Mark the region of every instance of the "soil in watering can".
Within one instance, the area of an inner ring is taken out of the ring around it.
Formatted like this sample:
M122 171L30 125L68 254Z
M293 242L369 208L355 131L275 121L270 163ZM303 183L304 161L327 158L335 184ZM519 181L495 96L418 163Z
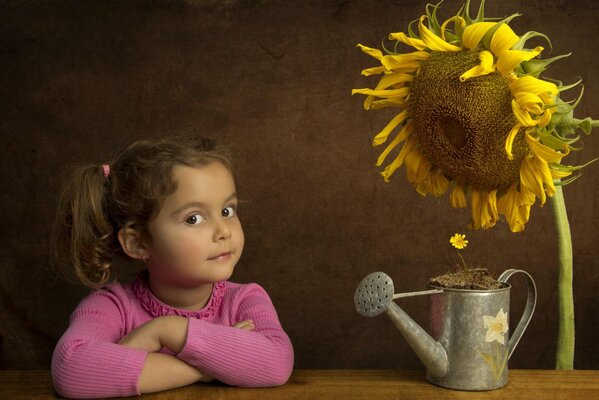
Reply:
M429 284L447 288L461 289L482 290L498 289L503 287L503 284L492 277L486 268L481 268L463 269L429 279Z

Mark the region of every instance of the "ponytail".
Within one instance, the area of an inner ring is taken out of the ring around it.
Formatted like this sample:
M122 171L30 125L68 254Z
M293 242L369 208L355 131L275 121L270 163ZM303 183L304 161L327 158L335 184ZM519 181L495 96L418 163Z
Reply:
M60 274L68 280L81 283L88 287L98 289L115 279L115 273L112 262L115 251L115 231L109 215L109 177L104 166L87 165L74 170L65 184L59 198L58 207L52 233L51 242L52 263Z

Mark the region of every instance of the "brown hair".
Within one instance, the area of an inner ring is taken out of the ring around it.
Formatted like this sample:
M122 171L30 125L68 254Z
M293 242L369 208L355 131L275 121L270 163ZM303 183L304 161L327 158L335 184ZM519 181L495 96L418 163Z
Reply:
M233 173L229 154L210 139L182 137L173 137L156 140L144 140L133 143L109 165L109 173L106 177L102 165L87 165L74 169L64 185L59 201L51 239L51 251L53 264L61 275L71 281L79 282L88 287L98 289L115 279L114 257L125 255L118 240L118 232L121 228L130 227L138 230L144 238L152 240L146 225L159 211L165 197L178 189L173 174L173 168L177 165L198 167L217 161Z

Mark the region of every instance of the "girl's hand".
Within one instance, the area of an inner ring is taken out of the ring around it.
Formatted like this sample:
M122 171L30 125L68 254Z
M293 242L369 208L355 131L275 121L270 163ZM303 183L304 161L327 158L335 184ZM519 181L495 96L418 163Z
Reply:
M240 322L234 325L233 327L244 330L246 330L250 331L255 329L255 325L254 325L253 321L248 319Z
M162 347L159 337L158 326L158 318L149 321L141 325L133 330L119 341L118 344L131 348L143 350L149 352L158 352Z

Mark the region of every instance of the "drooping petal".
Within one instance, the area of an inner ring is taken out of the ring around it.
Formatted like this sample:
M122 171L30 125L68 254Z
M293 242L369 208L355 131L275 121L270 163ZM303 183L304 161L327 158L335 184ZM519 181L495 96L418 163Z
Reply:
M472 68L462 74L459 78L461 82L463 82L470 78L480 76L487 75L495 71L495 66L493 62L493 55L488 51L485 50L480 52L479 59L481 62L479 65Z
M464 46L469 49L474 49L486 33L490 29L497 24L494 22L478 22L465 27L462 37L462 42Z
M369 55L379 60L383 57L383 54L381 50L375 48L371 48L367 46L360 44L355 45L360 48L360 50Z
M555 84L536 78L527 75L513 80L509 83L510 91L514 95L520 92L527 92L535 94L541 96L541 94L549 93L554 96L557 96L558 92L558 88Z
M505 148L506 153L509 160L513 160L513 156L512 151L513 142L520 129L522 126L518 123L514 125L514 126L510 131L506 139Z
M449 197L449 201L452 208L467 208L467 202L466 197L464 193L464 188L462 183L456 182L455 186Z
M384 73L386 70L387 69L383 66L378 66L380 67L374 67L365 69L361 71L361 74L365 76L367 76Z
M519 203L520 196L516 188L516 184L512 184L503 196L499 198L497 202L498 212L504 215L512 232L519 232L523 231L528 218L523 219L523 214L520 210L521 207Z
M398 98L393 98L389 99L385 99L372 101L370 105L370 109L375 110L387 108L392 107L400 107L402 108L406 106L406 103L404 99Z
M481 227L484 229L488 229L494 226L498 219L498 215L496 197L497 190L493 190L489 191L483 191L481 198L481 210L480 208L481 216Z
M555 179L561 179L571 175L572 173L571 169L570 171L563 169L558 169L554 168L553 169L551 165L549 165L552 178Z
M495 55L500 56L503 51L511 49L520 39L506 23L502 23L496 30L493 34L490 44L490 48Z
M409 92L409 88L406 87L398 89L380 90L375 90L367 88L359 89L353 89L351 94L362 94L385 98L405 97Z
M436 197L440 197L446 192L449 185L449 180L445 176L440 168L436 168L431 170L427 175L424 181L423 189L425 189L426 193L429 193Z
M413 137L408 137L402 148L397 156L392 163L385 167L385 169L380 173L383 177L385 182L389 182L390 178L397 169L403 164L407 157L413 152L412 150L415 144Z
M535 156L531 157L525 157L522 162L520 168L520 176L521 186L523 190L527 190L533 193L540 199L542 206L546 200L546 196L545 191L543 185L543 179L539 176L537 174L538 169L537 169L535 161Z
M426 60L429 56L427 52L423 51L418 52L395 55L387 55L382 58L381 63L383 64L387 71L404 72L410 73L411 72L415 72L420 66L421 61Z
M397 85L403 85L404 83L412 81L414 78L414 76L409 74L403 73L391 73L381 78L379 82L375 88L375 90L386 89L392 86Z
M526 127L537 126L538 122L531 118L530 114L526 111L524 111L514 98L511 103L513 113L517 120L519 125Z
M458 27L462 30L466 23L464 19L462 17L458 16L454 16L446 20L441 26L441 38L446 41L445 35L445 31L448 24L452 22L456 25L456 31Z
M544 111L544 103L542 99L538 96L532 93L521 92L514 95L515 99L519 106L525 111L536 114L542 114Z
M543 160L548 163L559 163L563 157L564 157L570 152L567 148L565 154L552 149L550 147L546 146L537 140L527 133L525 137L528 145L535 155Z
M479 229L481 226L481 199L482 195L480 191L476 189L470 189L471 197L471 214L473 222L472 223L472 229Z
M385 143L388 137L392 131L395 128L409 117L409 110L406 109L401 112L392 119L374 138L372 144L373 146L377 146L381 144Z
M418 28L419 28L420 37L428 49L435 51L444 51L455 52L462 51L460 47L450 44L429 30L422 22L428 17L421 15Z
M406 124L399 133L394 139L381 154L376 162L376 166L381 166L384 161L390 152L398 145L409 137L413 130L413 124L411 120L406 123Z
M532 50L528 51L518 50L506 50L500 53L498 57L497 63L497 70L504 76L509 75L520 63L524 61L528 61L537 56L543 51L543 47L539 46Z
M431 165L417 148L413 148L405 157L406 173L408 181L415 186L424 179L430 170L431 169Z
M412 38L408 37L405 33L401 32L396 32L398 33L393 33L389 34L389 39L392 40L397 40L419 50L424 50L427 48L423 41L420 39Z

